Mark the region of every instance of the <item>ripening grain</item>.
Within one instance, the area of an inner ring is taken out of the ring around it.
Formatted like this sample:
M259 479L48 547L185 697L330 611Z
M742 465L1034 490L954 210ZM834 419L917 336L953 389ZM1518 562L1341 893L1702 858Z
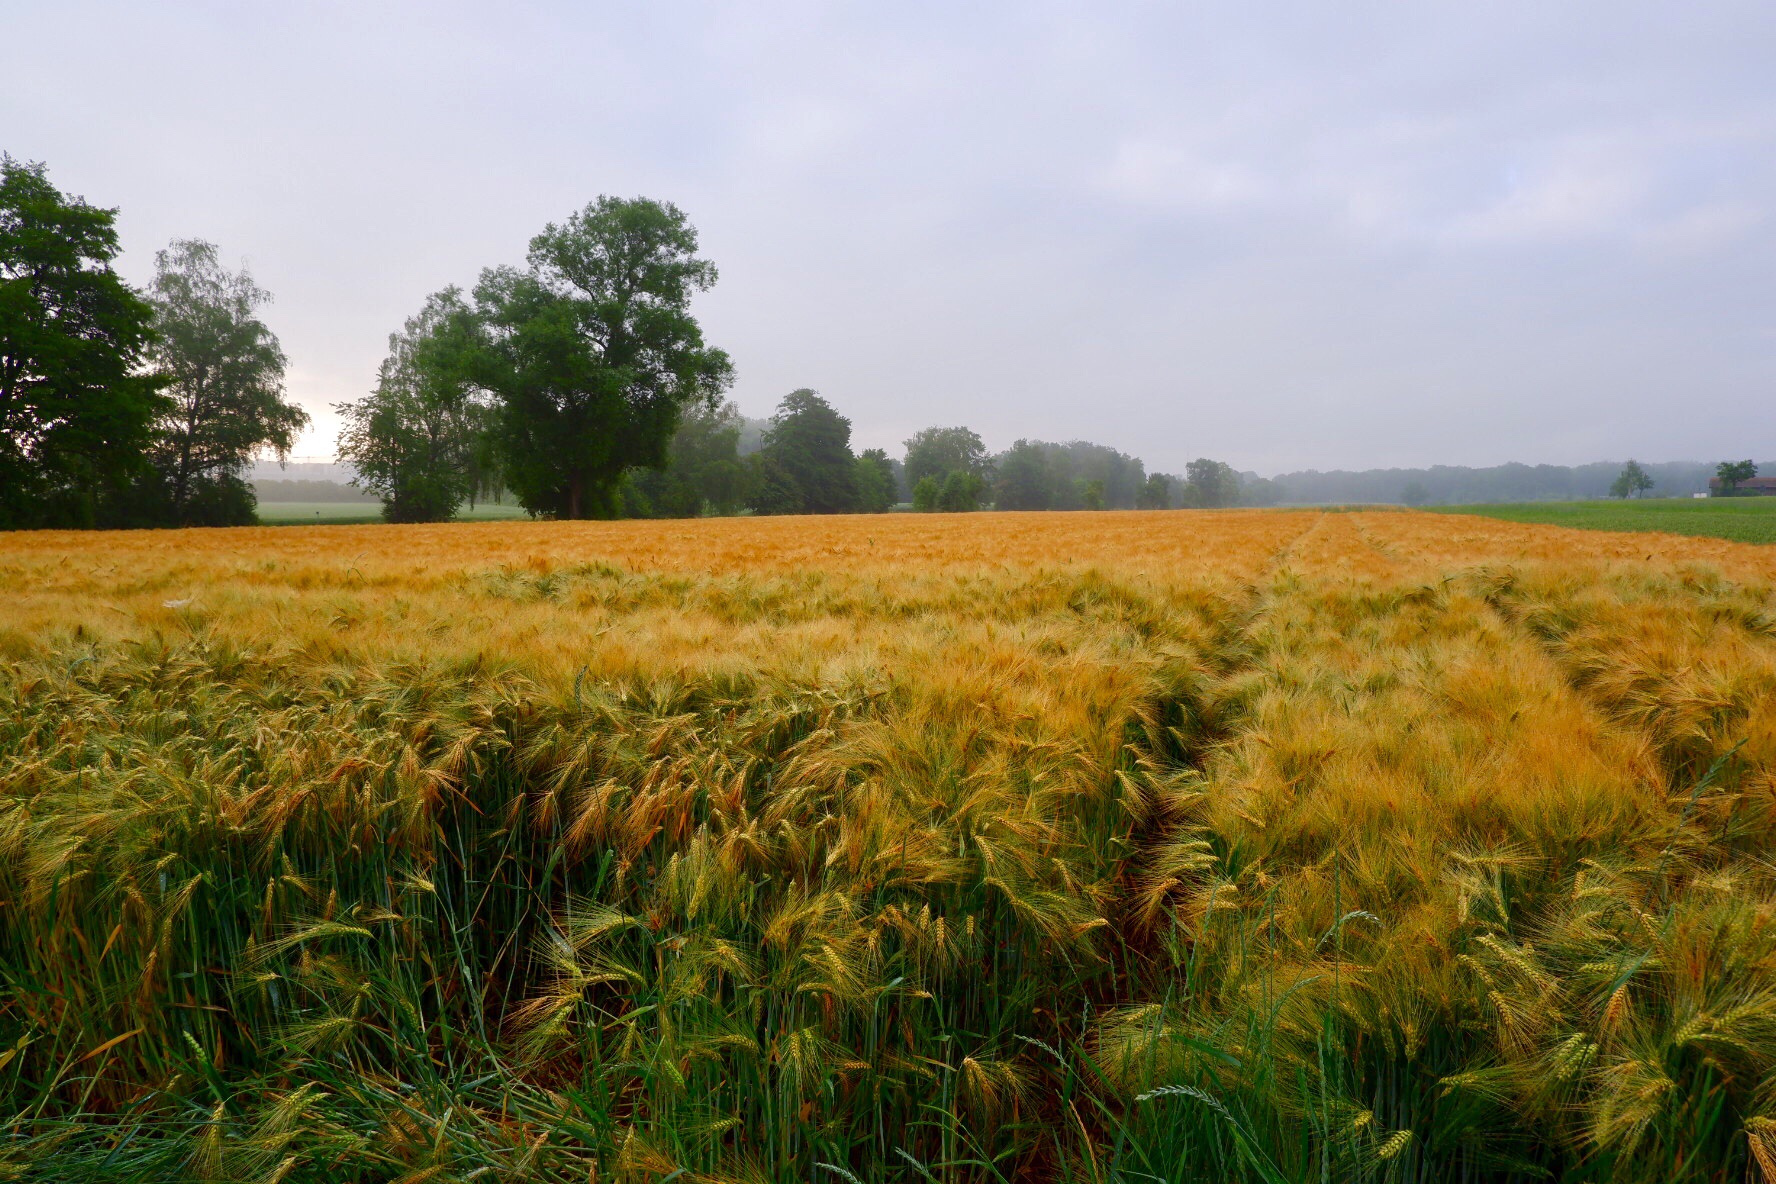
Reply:
M1426 513L1124 512L0 535L0 1177L113 1180L1739 1180L1776 1158L1776 554L1715 540L1573 531Z

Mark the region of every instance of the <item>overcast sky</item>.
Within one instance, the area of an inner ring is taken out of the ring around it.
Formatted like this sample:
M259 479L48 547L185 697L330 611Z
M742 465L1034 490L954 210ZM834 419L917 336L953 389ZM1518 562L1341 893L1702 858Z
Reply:
M1020 437L1100 440L1170 471L1203 454L1252 470L1776 454L1776 5L1687 2L1051 4L167 3L0 0L0 150L45 163L62 189L120 209L124 273L142 283L170 237L208 237L277 296L265 315L290 355L289 389L317 418L298 453L330 456L335 422L326 405L367 392L391 332L435 289L523 257L528 237L602 193L669 198L689 213L722 280L696 307L710 340L734 357L741 409L763 416L793 387L814 386L854 420L856 445L891 447L922 426L965 422L998 449Z

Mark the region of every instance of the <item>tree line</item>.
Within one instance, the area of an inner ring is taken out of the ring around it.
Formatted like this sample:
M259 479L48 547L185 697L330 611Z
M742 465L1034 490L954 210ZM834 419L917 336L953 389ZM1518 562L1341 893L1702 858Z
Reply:
M1708 490L1711 496L1741 496L1758 492L1741 489L1740 484L1758 476L1758 465L1750 459L1738 461L1722 461L1715 466L1715 473ZM1639 498L1658 489L1658 481L1637 460L1630 458L1609 488L1609 497L1623 500Z
M532 240L524 268L488 268L471 294L450 287L434 294L391 340L374 389L366 398L335 406L344 423L337 453L379 499L390 522L443 521L473 499L508 491L532 514L557 518L872 513L909 501L918 510L1155 508L1233 505L1242 495L1241 477L1221 461L1197 460L1180 476L1145 473L1141 461L1100 445L1020 440L1003 454L989 455L979 435L966 427L932 427L913 436L900 460L879 449L853 450L851 421L813 389L792 390L760 432L721 396L733 377L727 355L705 344L688 308L690 297L716 282L714 265L696 256L696 232L676 207L648 200L603 198Z
M537 517L582 518L881 512L903 503L928 511L1214 507L1276 500L1274 489L1205 457L1180 474L1147 473L1140 460L1100 444L1022 440L994 455L969 427L930 427L907 440L903 458L851 447L851 421L811 388L789 392L766 425L746 420L723 396L734 376L728 355L705 342L689 303L719 278L684 213L668 202L602 197L531 239L523 264L487 267L471 290L440 289L393 336L370 393L336 407L343 424L337 451L391 522L444 521L478 498L509 497ZM245 476L257 456L285 457L310 418L284 396L285 353L260 314L271 299L245 268L231 271L212 242L180 238L156 255L154 281L139 292L116 274L116 212L58 191L42 165L0 157L0 528L247 524L255 521L255 490Z
M748 448L748 422L730 402L711 410L693 409L673 437L663 469L631 471L620 488L621 512L627 517L678 517L719 514L875 513L903 504L922 512L963 512L983 509L1048 510L1207 508L1258 503L1264 485L1243 477L1222 462L1199 458L1181 475L1146 473L1141 460L1097 443L1020 440L1003 452L990 453L978 433L964 426L926 428L904 442L904 456L893 459L882 449L852 450L850 421L817 392L802 388L787 395Z
M1486 467L1442 466L1351 471L1303 471L1280 474L1272 480L1283 504L1334 504L1391 503L1448 505L1545 501L1569 501L1629 496L1684 497L1709 490L1709 480L1719 472L1716 462L1633 462L1633 472L1619 462L1600 462L1570 466L1511 463Z
M284 398L285 358L277 338L257 316L271 296L256 286L247 270L229 271L215 245L200 239L177 239L155 256L155 277L145 293L128 286L111 266L119 250L114 211L65 195L50 182L44 167L0 155L0 528L239 524L254 522L254 494L242 474L261 452L285 456L309 416Z

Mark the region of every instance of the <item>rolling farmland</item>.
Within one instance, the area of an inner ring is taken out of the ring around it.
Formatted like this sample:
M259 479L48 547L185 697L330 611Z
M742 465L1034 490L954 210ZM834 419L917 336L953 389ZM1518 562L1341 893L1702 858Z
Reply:
M1776 1169L1776 552L1726 541L1576 530L1429 513L1183 511L3 534L0 541L0 1179L245 1181L642 1180L1736 1181Z

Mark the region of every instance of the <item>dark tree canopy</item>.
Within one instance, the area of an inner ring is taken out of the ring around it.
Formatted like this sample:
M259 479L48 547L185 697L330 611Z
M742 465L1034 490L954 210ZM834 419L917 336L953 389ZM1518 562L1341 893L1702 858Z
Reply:
M230 525L254 522L254 500L241 475L259 451L268 450L284 458L310 417L302 409L283 401L286 358L275 335L256 314L270 299L245 269L232 273L222 265L216 245L200 240L177 240L156 255L156 275L150 295L158 336L149 353L172 402L160 419L151 457L159 475L166 520L176 524Z
M928 475L943 480L950 472L967 472L986 478L992 472L988 454L980 436L969 428L959 427L932 427L924 429L905 442L906 451L904 469L907 482L914 484Z
M1717 467L1717 476L1724 490L1730 492L1735 491L1740 483L1757 476L1757 465L1751 460L1721 462Z
M608 517L619 509L619 484L628 468L663 466L684 407L700 400L712 404L732 378L728 355L706 345L688 306L694 294L708 289L718 278L714 265L696 256L697 235L683 213L670 203L606 196L531 240L527 269L501 268L485 271L474 293L487 338L477 368L477 380L497 401L497 436L504 480L527 509L564 518Z
M941 509L942 485L937 476L927 475L915 483L912 493L912 504L915 511L921 513L934 512Z
M1154 473L1149 475L1141 490L1138 500L1138 509L1169 509L1171 505L1171 480L1163 474Z
M1612 485L1610 491L1611 496L1622 499L1637 498L1655 486L1655 481L1635 459L1629 459Z
M952 470L944 476L938 497L938 507L945 512L966 512L978 510L986 487L985 480L977 473L965 470Z
M988 471L995 481L995 506L999 509L1071 509L1094 508L1087 492L1096 488L1094 497L1102 508L1133 508L1138 505L1147 480L1143 463L1138 459L1111 448L1086 441L1061 443L1021 440L994 459Z
M1227 463L1199 457L1186 465L1188 492L1193 506L1200 508L1220 508L1236 505L1239 495L1239 476Z
M1243 474L1239 479L1239 504L1243 506L1265 507L1277 505L1287 498L1288 490L1283 485L1272 479ZM1174 486L1182 483L1176 478L1172 478ZM1429 500L1429 494L1426 490L1427 505Z
M750 475L737 450L744 418L732 402L712 408L698 402L687 408L682 421L668 448L668 464L661 470L644 469L633 472L625 489L625 510L631 516L660 517L694 517L706 514L725 515L735 514L745 501Z
M358 484L382 500L384 517L391 522L445 521L491 483L485 448L486 409L476 398L468 376L480 339L478 327L458 288L451 287L430 296L420 313L389 338L389 355L380 366L375 390L363 400L335 406L343 421L338 447L340 457L356 468Z
M115 501L130 483L141 476L153 421L163 406L156 379L140 374L140 362L152 335L150 306L118 277L110 265L119 250L112 211L60 194L42 167L0 156L0 527L99 525L107 497Z
M694 513L736 514L744 504L747 472L737 452L743 418L735 404L728 402L715 407L699 404L689 407L670 447L670 472L676 473L688 486L696 500Z
M859 510L868 513L885 512L896 503L897 480L892 462L883 449L866 449L857 457L855 480Z
M997 460L996 507L1003 510L1045 510L1053 507L1054 500L1049 448L1041 443L1020 439Z
M855 461L849 445L852 424L814 391L803 388L788 394L780 404L760 455L761 475L765 481L755 493L754 508L763 513L846 513L858 508Z
M806 512L803 494L791 472L769 448L753 453L747 458L748 470L748 506L756 513L762 515L800 514Z

